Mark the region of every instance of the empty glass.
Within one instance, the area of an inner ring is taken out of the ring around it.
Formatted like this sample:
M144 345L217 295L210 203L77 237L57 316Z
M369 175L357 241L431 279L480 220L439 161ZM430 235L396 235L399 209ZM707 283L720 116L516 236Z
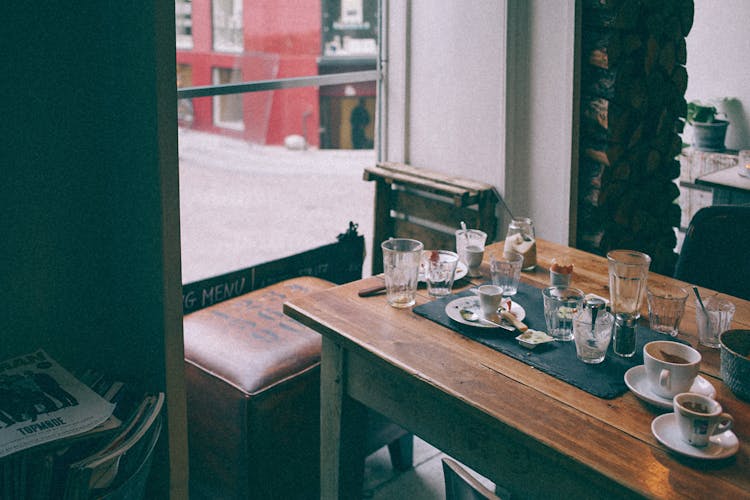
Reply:
M415 304L420 264L422 256L423 244L416 240L400 238L393 238L382 242L381 246L383 254L385 283L387 300L390 305L397 308L406 308Z
M426 252L426 267L425 278L429 295L434 296L444 296L450 294L453 284L458 261L458 255L454 252L443 250L435 250Z
M636 328L644 295L647 285L648 271L651 259L646 253L629 250L614 250L607 253L611 311L615 316L612 343L614 352L618 355L624 357L632 357L636 350Z
M677 336L680 322L684 312L686 300L688 296L688 291L684 288L677 286L667 285L656 288L648 287L647 292L647 297L649 316L649 325L652 330L673 336Z
M492 254L490 262L490 271L492 283L503 288L503 296L512 296L517 293L523 261L523 256L515 252L507 252L501 255Z
M574 288L553 286L543 289L544 315L549 335L558 340L565 341L569 341L573 339L573 318L581 308L584 300L584 295L581 290Z

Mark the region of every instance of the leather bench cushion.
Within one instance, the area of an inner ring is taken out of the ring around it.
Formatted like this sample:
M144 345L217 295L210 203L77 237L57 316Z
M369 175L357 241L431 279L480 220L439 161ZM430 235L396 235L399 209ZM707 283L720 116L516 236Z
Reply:
M185 361L221 380L250 396L257 394L306 370L320 361L321 343L320 335L283 314L282 305L295 297L332 287L332 283L316 277L300 277L289 279L186 315L183 321Z

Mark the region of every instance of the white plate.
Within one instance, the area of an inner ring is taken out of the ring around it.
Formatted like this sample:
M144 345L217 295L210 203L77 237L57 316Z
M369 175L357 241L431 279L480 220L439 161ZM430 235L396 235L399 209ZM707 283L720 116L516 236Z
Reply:
M460 313L460 309L468 309L476 311L479 315L479 304L477 296L469 296L456 299L448 303L445 308L446 314L453 320L463 324L484 328L503 328L489 323L479 322L472 322L463 318ZM524 308L515 302L511 302L511 312L516 315L517 319L521 322L525 317L526 313ZM508 327L513 328L509 323Z
M724 432L713 436L709 438L709 444L704 447L694 447L683 440L679 429L676 422L676 417L674 413L666 413L655 418L652 422L651 426L652 432L658 441L671 450L681 454L695 458L704 459L720 459L727 458L735 454L739 448L739 441L736 435L730 430Z
M655 406L665 409L673 409L673 404L672 399L663 397L654 393L651 389L646 374L645 365L639 365L629 369L624 376L625 382L629 389L639 398ZM694 383L691 387L688 392L698 393L713 398L716 396L716 391L712 384L702 376L698 375Z
M420 263L419 272L419 281L424 282L426 281L425 276L425 271L430 254L432 250L424 250L422 254L422 259ZM454 282L459 280L467 275L468 271L468 268L466 264L459 260L457 266L454 277Z

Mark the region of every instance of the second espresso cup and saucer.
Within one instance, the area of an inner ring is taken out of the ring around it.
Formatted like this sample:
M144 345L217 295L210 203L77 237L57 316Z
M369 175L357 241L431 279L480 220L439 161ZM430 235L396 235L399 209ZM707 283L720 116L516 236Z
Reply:
M703 395L691 393L680 393L674 397L673 406L674 412L661 415L655 418L652 422L651 429L653 434L659 442L671 450L680 454L694 458L718 460L730 457L739 450L739 441L736 435L731 430L734 423L732 416L724 412L720 404L712 398Z
M626 372L624 377L626 385L640 399L656 407L663 409L672 409L674 395L684 392L690 392L704 395L712 398L716 396L716 391L713 385L698 373L701 360L701 356L699 352L688 345L672 341L654 341L645 345L643 350L644 364L633 367Z

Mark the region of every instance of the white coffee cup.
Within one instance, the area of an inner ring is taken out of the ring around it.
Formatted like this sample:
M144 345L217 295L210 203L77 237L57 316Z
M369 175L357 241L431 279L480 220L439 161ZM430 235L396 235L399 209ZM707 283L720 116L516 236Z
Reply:
M478 287L477 291L479 298L480 308L483 315L487 317L497 313L503 298L503 288L495 285L483 285Z
M648 381L653 392L661 397L672 399L676 394L688 392L698 375L701 359L701 354L690 346L678 342L668 341L654 341L646 344L643 349L644 364Z
M706 396L693 393L680 393L674 397L673 406L677 424L684 440L691 445L698 447L703 447L708 445L711 436L722 433L732 428L734 422L732 416L723 412L721 405L716 401Z

